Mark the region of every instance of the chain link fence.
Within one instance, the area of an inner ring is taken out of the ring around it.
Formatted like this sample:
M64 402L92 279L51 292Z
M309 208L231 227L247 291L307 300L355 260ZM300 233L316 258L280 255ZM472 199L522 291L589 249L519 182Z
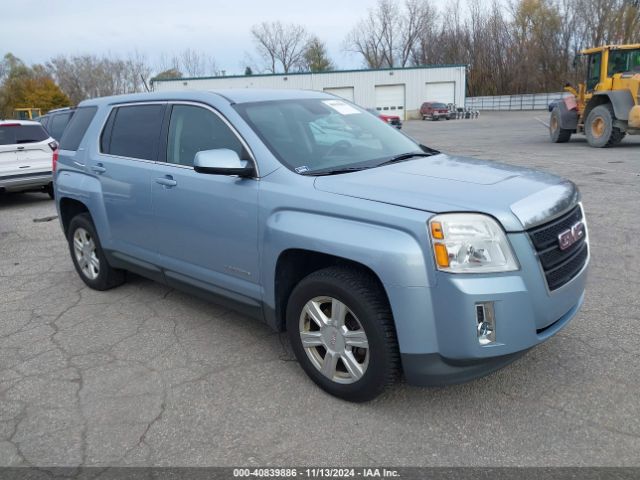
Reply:
M518 95L491 96L471 97L466 97L465 107L473 110L498 111L544 110L547 110L550 103L562 99L568 92L554 92L552 93L526 94Z

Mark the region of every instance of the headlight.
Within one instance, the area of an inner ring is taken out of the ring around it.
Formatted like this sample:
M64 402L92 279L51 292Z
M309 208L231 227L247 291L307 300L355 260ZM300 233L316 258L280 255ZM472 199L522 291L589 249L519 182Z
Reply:
M435 215L429 222L429 227L437 268L442 271L453 273L479 273L504 272L518 270L519 266L504 232L498 223L489 216L478 214L456 214Z

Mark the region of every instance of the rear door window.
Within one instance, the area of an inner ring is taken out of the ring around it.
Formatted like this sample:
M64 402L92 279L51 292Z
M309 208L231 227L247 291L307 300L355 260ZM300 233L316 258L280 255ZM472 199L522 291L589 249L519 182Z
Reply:
M101 145L102 153L119 156L147 160L156 160L158 152L159 141L165 106L164 104L154 104L150 105L137 105L118 107L113 110L101 138Z
M87 130L97 111L97 107L79 107L75 112L72 118L65 129L61 139L60 140L60 149L76 151L78 148Z

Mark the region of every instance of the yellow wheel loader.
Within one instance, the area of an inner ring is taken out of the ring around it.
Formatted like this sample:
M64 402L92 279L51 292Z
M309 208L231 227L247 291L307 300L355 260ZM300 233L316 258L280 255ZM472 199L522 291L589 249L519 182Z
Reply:
M15 119L20 120L32 120L42 115L40 108L15 108L13 112Z
M562 101L556 103L552 111L549 126L551 140L555 143L568 142L574 133L584 133L590 146L600 148L613 146L621 142L626 135L640 134L640 43L631 45L605 46L585 50L579 53L587 59L586 81L579 84L578 90L568 85L565 90L572 94L564 97Z

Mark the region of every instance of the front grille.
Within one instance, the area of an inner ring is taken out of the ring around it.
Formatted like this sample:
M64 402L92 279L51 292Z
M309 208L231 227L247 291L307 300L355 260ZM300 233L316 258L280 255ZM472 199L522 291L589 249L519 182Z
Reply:
M533 244L544 272L549 290L553 291L573 279L582 269L588 257L588 246L585 236L565 250L561 250L558 238L559 234L569 229L583 218L580 206L576 206L571 211L559 218L545 224L529 230L527 232Z
M391 119L390 123L393 125L398 125L400 124L400 120L398 119Z

